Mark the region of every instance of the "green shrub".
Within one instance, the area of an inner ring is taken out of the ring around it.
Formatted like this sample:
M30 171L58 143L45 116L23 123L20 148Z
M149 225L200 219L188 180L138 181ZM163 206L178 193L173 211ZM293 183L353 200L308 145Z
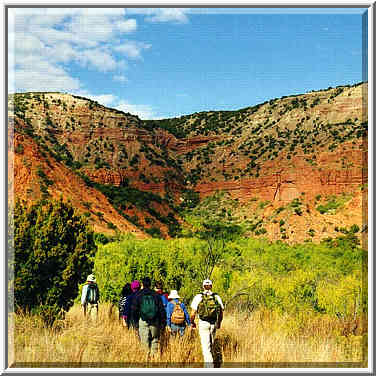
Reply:
M154 238L162 238L162 234L159 228L155 227L150 227L152 228L145 229L145 232L150 235Z
M53 185L53 181L49 179L48 179L47 175L46 175L40 165L37 169L37 174L41 179L43 184L47 186Z
M73 305L74 300L78 293L77 288L78 284L83 282L91 271L93 264L92 258L96 250L93 234L84 218L77 215L70 203L64 203L61 198L59 201L53 201L44 200L31 205L20 201L16 202L14 209L14 302L16 310L40 314L49 326Z
M24 152L24 148L22 144L18 144L15 148L14 151L15 149L15 153L19 154L23 154Z
M294 211L294 213L298 215L299 216L301 216L303 213L301 209L299 208L295 208Z
M355 233L359 232L360 229L358 225L357 224L353 224L350 228L349 232L350 230L350 233L356 234Z
M351 196L346 194L342 194L341 196L336 196L334 195L330 196L326 199L326 203L317 207L316 206L316 210L320 212L320 214L328 214L335 213L337 209L343 206L343 204L351 198Z
M281 206L282 207L278 207L275 211L276 214L278 214L282 212L284 209L285 211L285 207Z
M265 202L260 202L258 206L260 209L264 209L266 207L270 204L270 201L263 201Z
M99 212L99 211L94 214L101 220L103 219L104 213L103 212Z
M117 229L116 225L115 225L111 222L107 222L107 226L109 229L116 230Z
M102 233L95 233L94 235L94 239L96 244L106 244L112 241L113 241L112 237L104 234Z

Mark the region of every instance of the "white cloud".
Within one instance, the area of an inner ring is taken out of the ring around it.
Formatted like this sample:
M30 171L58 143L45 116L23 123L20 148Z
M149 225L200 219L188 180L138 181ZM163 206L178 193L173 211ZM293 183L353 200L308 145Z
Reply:
M32 33L46 43L52 45L58 42L65 42L78 47L95 47L101 42L100 38L88 38L88 34L79 34L72 31L60 30L53 28L46 28L36 27L32 29Z
M15 50L16 53L27 53L27 54L35 52L42 50L45 46L38 38L33 36L33 35L20 34L16 36L13 32L12 35L12 46Z
M128 79L123 75L114 75L113 78L114 81L123 82L123 83L128 82Z
M126 10L127 14L136 14L145 15L147 21L154 22L173 22L184 23L188 22L187 14L191 10L188 8L130 8Z
M60 62L67 63L72 60L78 59L80 55L80 52L73 49L71 45L69 43L65 42L60 42L56 44L55 44L51 47L47 47L44 51L45 55L49 60L49 61L58 63Z
M116 51L124 54L130 58L134 59L139 58L141 57L141 53L143 49L147 49L151 47L151 46L152 45L143 43L137 42L129 41L121 45L114 47L115 52Z
M158 10L155 14L150 17L146 18L152 22L170 22L172 21L177 22L184 23L188 22L188 18L185 13L185 9L175 8L164 8L162 9L158 9Z
M93 100L105 106L110 106L118 100L117 97L111 94L94 95L83 91L79 92L76 94Z
M122 20L116 23L116 27L119 31L123 32L128 33L136 31L137 27L137 23L135 19L130 19L128 20Z
M72 17L70 22L66 24L67 31L77 35L81 37L82 39L91 41L102 42L108 41L113 36L115 29L113 22L110 18L97 15L92 15L88 16L84 15L79 15Z
M124 112L139 116L142 119L158 119L151 105L136 104L132 104L128 101L118 97L112 94L102 94L98 95L92 94L84 90L76 90L74 94L93 100L107 107L114 108Z
M98 49L92 49L88 50L81 51L80 55L76 57L79 63L85 66L90 66L96 68L98 71L105 72L113 70L117 67L117 63L111 54L105 51Z
M10 70L8 78L9 78L9 89L14 92L25 91L72 91L80 88L80 83L78 79L72 77L62 68L48 62L37 57L29 57L24 60L18 69L14 70Z
M128 112L134 115L136 115L145 120L148 119L154 119L156 115L155 114L151 106L147 105L138 105L132 104L126 101L119 101L115 106L115 108L122 111L127 113Z
M141 59L143 51L151 47L150 44L131 40L123 41L124 34L137 31L138 25L136 20L129 15L137 13L137 9L133 13L131 9L118 8L9 8L8 13L9 69L12 83L17 90L27 90L70 91L83 89L78 79L72 76L65 67L69 64L76 63L91 70L102 72L118 72L113 77L114 81L127 82L126 77L120 72L127 68L127 59ZM155 22L187 22L186 9L150 9L142 11L149 20ZM147 106L137 108L141 113L150 114L150 110ZM39 67L45 67L44 73Z

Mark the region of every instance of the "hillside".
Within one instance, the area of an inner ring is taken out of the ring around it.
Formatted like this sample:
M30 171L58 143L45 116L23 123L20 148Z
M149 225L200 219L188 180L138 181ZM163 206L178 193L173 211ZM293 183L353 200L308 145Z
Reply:
M356 224L366 236L367 168L367 84L358 84L274 99L259 105L234 111L214 111L197 113L178 118L153 121L141 121L138 117L105 107L85 98L59 93L36 93L16 94L9 97L9 122L14 124L14 196L33 200L44 195L62 195L73 200L75 206L87 215L98 231L104 232L113 231L115 227L122 231L135 231L141 236L154 235L173 236L177 234L182 221L180 210L191 191L199 192L201 198L212 196L218 190L229 192L231 198L239 201L239 213L246 220L256 223L252 236L266 236L272 240L300 242L311 238L315 243L328 236L335 236ZM10 141L9 154L13 151Z

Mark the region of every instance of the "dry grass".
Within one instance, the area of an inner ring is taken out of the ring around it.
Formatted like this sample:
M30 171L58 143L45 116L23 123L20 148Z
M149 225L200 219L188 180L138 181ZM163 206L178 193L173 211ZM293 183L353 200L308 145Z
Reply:
M84 320L80 307L76 305L68 313L65 320L56 322L53 328L46 328L38 317L15 315L13 366L43 367L49 364L56 367L189 367L201 367L202 357L198 334L196 330L188 330L183 339L165 336L161 343L163 351L152 359L140 345L136 332L122 327L117 317L117 312L111 312L109 304L101 304L98 319L95 323ZM316 367L318 363L362 362L362 367L366 366L363 360L364 350L362 345L364 328L351 333L346 333L346 327L340 320L322 315L289 316L262 310L249 315L228 313L224 320L222 327L217 333L215 348L215 357L217 364L226 367L256 366L261 367L279 367L282 363L293 368L302 365Z

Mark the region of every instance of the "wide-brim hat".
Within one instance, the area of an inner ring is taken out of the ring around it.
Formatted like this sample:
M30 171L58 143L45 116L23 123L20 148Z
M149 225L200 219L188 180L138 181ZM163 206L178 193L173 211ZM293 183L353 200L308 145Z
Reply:
M90 274L87 278L87 282L96 282L96 280L94 274Z
M170 295L169 293L168 299L178 299L181 297L178 294L177 290L171 290Z
M203 286L207 286L208 285L212 286L212 281L208 279L207 279L203 281Z

